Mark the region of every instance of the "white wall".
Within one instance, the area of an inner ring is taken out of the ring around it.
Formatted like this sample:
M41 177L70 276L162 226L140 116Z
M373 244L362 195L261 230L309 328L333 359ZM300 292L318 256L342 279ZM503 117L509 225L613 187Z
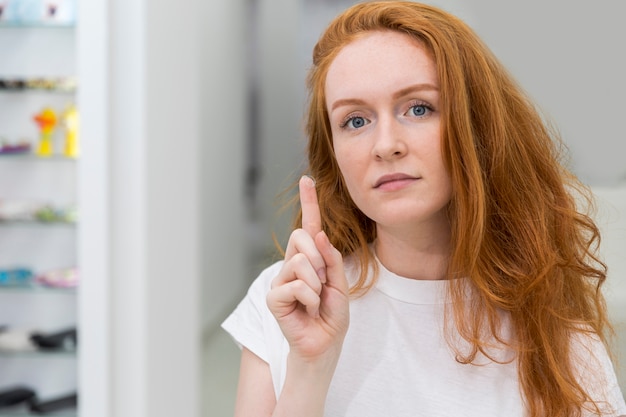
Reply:
M626 127L622 121L626 108L623 98L626 94L626 57L623 44L626 37L626 27L622 20L626 13L626 2L619 0L608 0L591 4L564 0L511 2L488 0L470 0L476 22L474 27L560 130L571 151L571 166L585 182L595 185L615 185L626 178L626 163L623 156L626 152Z
M259 156L261 165L260 180L257 194L259 210L254 219L259 234L251 237L258 239L257 243L265 247L273 248L271 232L276 232L279 238L283 239L288 236L290 216L278 216L277 194L289 185L293 179L297 178L303 157L304 139L302 127L304 92L304 72L301 66L300 29L303 16L301 14L301 2L290 0L258 0L257 4L258 16L257 53L259 100L258 106L260 151Z
M227 1L198 1L197 34L198 38L199 74L197 81L198 97L200 192L200 206L202 293L202 321L205 332L214 330L226 313L241 296L249 282L247 263L249 251L245 238L246 226L245 222L246 210L244 199L245 144L249 119L247 100L248 89L247 76L249 60L246 54L249 28L246 0L231 0Z
M244 1L217 1L185 0L176 4L163 0L128 2L120 0L91 0L80 9L79 66L83 146L80 168L80 195L84 226L80 233L80 260L86 279L81 289L79 310L83 331L80 365L81 394L80 414L94 417L199 416L202 401L199 397L201 334L227 303L232 303L244 286L245 250L243 239L242 176L245 109L244 49Z

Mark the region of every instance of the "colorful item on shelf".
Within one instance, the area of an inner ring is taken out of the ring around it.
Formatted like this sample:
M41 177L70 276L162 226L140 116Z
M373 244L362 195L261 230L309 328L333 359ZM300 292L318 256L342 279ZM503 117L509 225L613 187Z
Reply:
M0 90L22 90L26 88L26 84L25 80L21 79L0 79Z
M26 402L33 400L36 396L35 392L29 387L19 385L21 386L14 386L3 389L0 393L0 408L8 407L12 407L21 403Z
M77 332L76 327L50 333L36 332L31 335L31 339L40 350L48 351L52 350L59 351L59 350L66 351L74 351L77 347Z
M79 152L78 133L78 112L74 103L67 106L62 115L62 123L65 129L65 137L64 150L63 154L67 157L76 158Z
M14 144L8 143L5 141L0 142L0 155L10 155L25 154L31 152L31 144L26 142L21 142Z
M70 25L75 23L76 19L76 0L5 0L0 2L0 23L18 25Z
M60 206L27 200L0 200L0 222L32 222L57 223L75 223L78 217L76 207L73 205Z
M7 353L31 352L36 351L60 351L75 352L78 345L77 331L76 327L72 327L52 332L46 332L30 329L11 328L3 325L0 329L0 352Z
M31 415L26 410L36 414L58 414L55 412L63 410L76 409L78 400L78 395L76 391L49 399L43 400L39 399L37 393L30 386L16 385L15 386L5 387L0 393L0 409L8 408L15 411L18 415ZM20 407L20 410L15 409Z
M77 86L77 82L75 77L60 77L56 78L37 78L27 79L25 82L26 88L33 89L40 89L60 91L66 91L71 92L76 90Z
M0 352L30 352L38 350L36 344L32 341L31 337L34 331L30 329L2 329L0 332Z
M0 269L0 286L27 286L31 284L34 276L32 269L21 267L16 268L4 269Z
M28 89L37 90L42 90L63 91L72 92L76 90L77 86L77 81L75 77L57 77L53 78L47 77L37 77L39 78L17 79L10 79L4 78L0 79L0 90L24 90Z
M61 268L47 271L40 273L35 276L35 282L44 286L60 288L70 288L78 286L79 280L78 269L74 267L68 268Z
M75 223L77 219L77 213L75 208L71 207L65 208L55 207L48 205L44 205L35 210L33 214L34 219L41 222L52 223Z
M37 156L46 157L51 156L53 152L53 135L57 122L57 118L56 114L52 108L46 107L41 112L34 116L34 119L38 126L40 131L40 137L38 146L36 152Z

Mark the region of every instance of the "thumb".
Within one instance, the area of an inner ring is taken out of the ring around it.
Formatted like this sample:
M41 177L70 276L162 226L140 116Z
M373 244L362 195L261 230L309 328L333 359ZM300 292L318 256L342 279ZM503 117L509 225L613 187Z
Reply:
M340 252L332 245L324 231L321 231L315 235L315 243L326 264L326 285L333 287L345 294L348 294L348 283L345 274L343 258Z

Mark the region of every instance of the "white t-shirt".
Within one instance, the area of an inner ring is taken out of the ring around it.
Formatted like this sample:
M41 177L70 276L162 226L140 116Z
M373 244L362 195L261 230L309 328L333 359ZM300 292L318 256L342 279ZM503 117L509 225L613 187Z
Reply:
M379 264L379 277L374 287L362 297L350 301L350 324L326 402L325 417L353 417L408 416L521 417L526 416L523 399L518 382L517 365L512 352L503 349L491 351L502 364L493 362L483 356L478 359L478 364L464 365L455 360L455 354L444 337L443 315L447 281L425 281L406 279L392 273ZM282 260L264 270L250 287L247 295L231 315L221 324L240 346L244 346L269 364L277 398L284 383L289 346L266 304L266 297L273 279L281 268ZM606 416L626 415L626 406L611 363L604 347L599 341L591 338L581 339L574 345L585 365L581 377L596 399L606 401ZM357 269L346 260L346 271L349 282L354 282L358 274Z

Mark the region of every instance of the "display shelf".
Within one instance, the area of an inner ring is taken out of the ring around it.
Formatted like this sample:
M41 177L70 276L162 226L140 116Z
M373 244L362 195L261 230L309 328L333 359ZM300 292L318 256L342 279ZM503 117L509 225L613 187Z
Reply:
M47 29L75 29L76 27L75 22L35 22L5 22L0 22L0 29L38 29L42 28Z
M46 77L24 78L10 78L0 77L0 93L14 93L37 92L56 93L75 94L77 91L77 83L75 77Z
M50 89L42 88L8 88L0 87L0 94L8 95L10 94L15 95L36 94L34 93L40 94L66 96L70 97L76 94L76 89L72 90L60 88L48 88Z
M33 161L50 162L76 162L78 158L68 157L63 155L57 154L45 157L38 156L34 153L30 152L26 152L24 153L0 153L0 162L5 161L20 161L29 162Z
M7 227L32 227L36 226L65 227L75 227L78 222L76 221L50 221L28 220L0 220L0 226Z
M43 278L49 278L53 282L54 272L64 270L67 265L76 266L77 222L76 193L78 170L76 157L64 155L69 139L75 140L74 128L76 97L79 88L76 59L76 38L78 34L74 7L77 0L58 2L42 2L48 8L45 15L38 15L30 9L16 8L19 1L0 1L3 11L0 21L0 48L3 58L0 62L0 149L0 179L2 214L0 221L1 265L27 265L34 275L22 284L0 285L2 324L19 335L25 329L63 329L76 327L78 291L74 281L65 287L44 285ZM0 374L0 385L9 386L19 383L33 388L38 394L36 403L54 402L57 391L79 392L77 373L79 352L74 338L74 344L64 343L62 349L4 350L0 352L3 368ZM0 417L20 417L41 415L42 411L31 411L28 403L0 409ZM80 414L73 405L46 415L61 417L76 417ZM56 340L45 338L61 334L44 332L40 334L46 343ZM52 155L41 157L38 151Z
M27 359L38 358L48 359L53 358L75 358L77 355L77 350L73 350L65 349L66 350L46 351L20 351L22 352L15 351L0 351L0 358L23 358Z
M77 291L77 287L62 288L64 287L51 287L33 284L29 285L21 285L7 286L9 285L0 286L0 293L32 293L51 294L74 295Z
M4 411L0 409L0 417L14 417L37 416L41 416L41 413L34 413L26 411ZM73 410L74 411L64 411L45 413L45 415L56 417L77 417L78 415L77 411Z

